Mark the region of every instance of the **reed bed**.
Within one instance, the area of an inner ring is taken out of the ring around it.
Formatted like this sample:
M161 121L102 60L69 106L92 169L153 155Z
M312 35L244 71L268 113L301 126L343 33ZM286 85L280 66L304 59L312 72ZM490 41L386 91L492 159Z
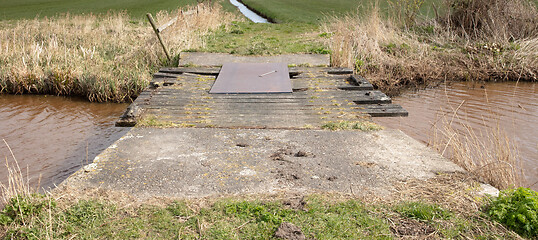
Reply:
M493 116L495 124L489 125L484 121L482 130L478 130L471 125L466 113L462 114L460 109L466 103L463 100L456 109L452 107L446 114L442 114L433 126L434 131L431 145L443 155L448 157L454 162L478 178L480 181L488 183L500 189L515 188L523 185L523 171L517 148L517 143L513 141L511 137L500 125L501 118L490 112L490 118ZM447 105L452 106L449 102Z
M130 101L142 91L148 83L152 74L159 66L175 64L167 61L153 31L145 19L133 19L125 13L110 13L102 15L65 15L60 17L39 19L0 22L0 93L10 93L17 94L28 93L83 96L91 101L102 102L106 101L121 102ZM161 24L178 15L179 21L163 32L163 37L172 54L177 56L181 50L193 48L203 45L202 37L212 29L236 19L232 14L224 12L218 4L212 5L202 3L196 6L177 10L173 12L161 12L157 14L156 21Z
M447 2L447 12L434 19L424 19L416 16L413 12L405 13L412 17L385 18L375 6L365 14L356 14L344 17L332 18L323 26L323 30L331 35L327 42L332 52L331 61L332 66L350 67L369 78L377 87L392 94L397 94L402 87L415 86L449 80L498 81L509 80L538 81L538 11L535 5L525 0L478 0L466 1L452 0ZM421 1L412 1L419 5ZM401 16L401 13L393 16Z

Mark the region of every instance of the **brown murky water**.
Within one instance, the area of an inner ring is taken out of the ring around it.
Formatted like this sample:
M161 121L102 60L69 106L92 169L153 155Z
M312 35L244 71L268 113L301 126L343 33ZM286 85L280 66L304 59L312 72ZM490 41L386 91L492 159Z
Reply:
M456 109L465 100L458 113L477 131L498 123L496 119L500 119L500 126L517 145L527 181L527 186L532 186L533 190L538 190L538 146L538 83L512 83L455 83L437 88L405 93L393 99L395 103L402 105L410 113L408 118L376 118L375 121L387 127L400 129L407 134L416 139L425 142L429 142L433 136L433 125L440 115L453 112L449 105Z
M92 103L79 99L53 96L31 95L18 96L10 95L0 95L0 156L4 164L6 158L12 159L9 151L2 140L3 138L9 144L21 168L24 175L29 174L31 186L37 186L40 176L41 180L40 186L45 188L52 187L62 181L77 170L84 164L91 162L95 156L123 135L129 129L114 127L114 122L126 108L127 104L104 104ZM3 164L0 164L0 181L6 184L7 176L7 171Z

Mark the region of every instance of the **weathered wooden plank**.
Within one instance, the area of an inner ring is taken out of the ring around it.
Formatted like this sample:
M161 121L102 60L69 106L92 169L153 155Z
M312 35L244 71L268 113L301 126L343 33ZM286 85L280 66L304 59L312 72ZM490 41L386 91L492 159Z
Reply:
M227 110L232 109L237 112L251 112L271 110L272 111L291 110L295 111L296 110L323 111L349 111L347 112L359 111L364 108L360 107L368 104L360 105L352 103L354 105L341 104L343 105L334 105L314 103L307 104L287 103L283 104L273 103L259 103L255 104L251 103L199 103L193 104L189 102L185 102L177 104L171 104L167 102L156 102L144 107L146 109L161 109L195 111L195 112L202 111L209 111L218 112L222 110ZM263 110L259 109L263 106ZM383 109L387 107L379 107Z
M390 100L371 99L365 98L352 100L344 99L330 99L322 100L318 99L312 100L283 99L283 101L250 99L234 100L209 100L175 99L157 98L153 98L149 101L151 105L164 106L172 106L181 105L185 103L189 103L193 105L210 105L217 106L234 104L238 107L242 107L241 104L245 107L252 105L263 105L264 107L268 107L268 105L280 105L288 107L292 104L304 106L336 106L341 107L365 104L388 104L392 102Z
M176 74L189 73L203 75L210 75L215 76L219 74L221 68L219 67L198 67L194 68L180 67L174 68L166 67L160 69L159 72L164 73ZM301 74L302 72L297 70L293 68L289 68L289 76L292 77L296 76Z
M369 114L370 116L375 117L387 117L408 116L408 112L399 105L393 104L376 104L372 105L360 105L361 108L363 108L359 110Z
M159 27L157 29L158 32L162 32L163 31L171 25L175 23L178 19L177 15L176 17L173 18L166 23Z
M356 84L354 85L365 87L370 89L374 89L372 84L367 80L361 76L359 75L355 75L355 74L350 76L350 80Z
M246 98L238 99L200 99L195 102L201 103L224 104L236 103L239 104L261 104L265 103L284 104L294 103L297 104L310 105L347 104L353 102L357 104L368 104L387 103L391 103L391 99L387 97L388 98L379 98L368 96L357 96L353 97L352 96L348 97L336 97L324 99L319 98L315 99L306 98L300 99L295 98L281 99L283 101L278 101L274 99L253 98L251 99ZM177 98L173 99L165 98L161 98L158 96L154 96L153 99L154 102L162 101L166 101L172 104L179 102L191 101L193 98Z
M348 68L336 68L332 69L332 68L327 71L328 74L352 74L353 72L353 70Z
M180 74L170 73L160 72L156 72L158 73L153 74L153 78L158 78L156 79L163 78L174 78L174 79L182 75Z
M217 76L220 71L220 67L201 67L193 68L183 67L173 68L169 67L165 67L158 70L162 73L180 74L185 73L189 73L203 75L210 75Z
M339 117L335 114L331 115L311 115L310 113L300 114L289 114L271 115L249 114L233 114L209 115L205 116L187 115L181 113L167 112L163 113L158 111L148 111L147 114L157 116L156 120L163 120L176 122L193 121L201 121L206 120L206 122L213 122L217 121L226 122L233 122L240 125L244 122L255 122L259 123L275 121L284 124L291 121L307 121L319 123L323 121L335 121L348 119L356 119L362 115L360 114Z
M333 89L310 89L306 91L289 93L262 94L212 94L206 93L202 95L199 93L190 93L182 88L177 89L175 88L160 88L156 90L155 89L154 94L163 94L161 95L172 94L193 95L197 96L201 98L207 97L214 98L301 98L307 96L340 96L345 97L364 96L381 97L385 97L386 95L380 91L376 90L369 90L349 91Z
M323 82L319 82L297 81L293 81L292 79L292 88L295 90L299 89L306 90L325 89L329 90L333 89L350 90L373 90L373 86L369 85L357 85L351 84L346 81Z
M354 70L347 68L343 68L323 67L317 67L313 68L305 67L292 67L291 66L290 71L296 71L302 73L300 74L313 73L319 73L321 72L331 74L352 74Z
M373 87L363 86L343 85L338 85L334 86L328 85L320 85L313 87L307 84L293 84L291 89L295 92L306 91L319 89L322 90L342 90L347 91L368 90L373 90Z

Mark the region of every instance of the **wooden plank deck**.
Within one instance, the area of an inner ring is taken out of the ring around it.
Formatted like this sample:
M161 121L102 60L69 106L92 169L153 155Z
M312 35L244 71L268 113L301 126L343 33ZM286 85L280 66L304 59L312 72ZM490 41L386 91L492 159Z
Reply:
M368 119L372 116L407 116L407 112L401 106L392 104L390 98L383 93L374 89L368 81L360 76L356 75L349 69L335 68L289 68L293 93L265 94L209 94L210 89L221 68L209 67L207 68L162 68L154 77L150 85L128 108L125 113L115 125L120 126L133 126L139 122L150 121L156 125L206 127L243 128L318 128L327 122L346 121L358 121Z

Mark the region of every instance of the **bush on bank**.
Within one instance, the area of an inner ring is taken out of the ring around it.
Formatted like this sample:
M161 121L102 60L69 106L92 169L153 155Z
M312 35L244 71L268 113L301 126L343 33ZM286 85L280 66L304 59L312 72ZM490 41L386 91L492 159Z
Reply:
M507 226L507 227L523 236L526 236L531 238L538 237L538 193L527 188L521 188L506 190L501 192L499 197L493 200L487 211L488 215L493 219Z

